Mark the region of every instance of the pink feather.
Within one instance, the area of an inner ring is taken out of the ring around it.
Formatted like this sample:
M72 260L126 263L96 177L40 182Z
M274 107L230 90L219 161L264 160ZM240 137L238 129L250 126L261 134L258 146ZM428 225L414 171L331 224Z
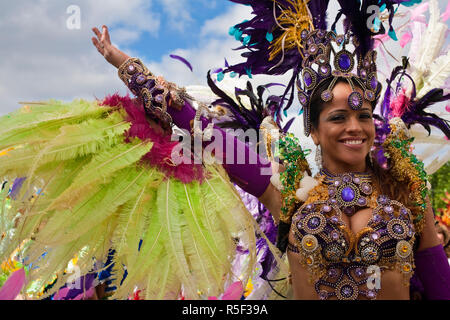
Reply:
M122 106L125 110L128 116L127 121L131 122L131 127L125 133L125 141L129 142L131 138L138 138L143 141L148 140L153 141L153 146L150 152L143 156L142 162L158 168L166 174L171 177L177 178L182 182L187 184L195 180L202 182L204 178L204 172L201 164L185 163L174 165L171 161L172 151L179 142L170 140L170 135L165 135L156 132L150 125L148 121L142 104L128 96L124 97L115 94L111 96L107 96L101 104L109 106Z
M407 32L404 33L401 38L399 43L402 48L404 48L406 45L407 44L411 41L412 37L411 33L407 31Z
M0 300L14 300L19 294L25 284L26 280L26 277L25 270L22 268L10 275L10 276L4 284L0 289Z
M422 21L424 18L423 13L428 10L429 4L430 3L426 2L419 5L411 11L410 21Z
M408 108L409 106L409 99L405 94L405 89L402 89L402 90L392 101L390 105L392 118L393 117L401 117Z
M449 2L448 0L447 5L445 12L441 14L441 18L444 23L450 16L450 0Z
M224 293L222 297L222 300L240 300L241 297L244 290L243 286L241 281L236 281L230 285Z

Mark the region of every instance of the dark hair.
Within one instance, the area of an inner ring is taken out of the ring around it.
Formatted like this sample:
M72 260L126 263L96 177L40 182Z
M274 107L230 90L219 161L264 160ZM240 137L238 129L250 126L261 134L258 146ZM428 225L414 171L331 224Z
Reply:
M373 182L382 193L386 195L391 199L394 199L409 207L413 206L409 197L410 186L396 180L390 173L390 168L386 169L382 168L378 162L375 155L379 151L379 147L372 152L372 162L370 159L370 154L367 155L366 160L367 167L372 169L375 179ZM325 103L321 98L321 94L330 84L333 78L331 77L319 84L312 96L310 101L310 119L312 128L318 129L320 113L325 109ZM278 228L277 247L283 252L285 252L287 247L289 231L291 226L292 225L280 222ZM371 102L372 110L376 107L377 101ZM339 78L336 83L342 82L346 82L345 78ZM353 82L359 87L360 87L356 81ZM415 248L418 244L418 241L415 242Z

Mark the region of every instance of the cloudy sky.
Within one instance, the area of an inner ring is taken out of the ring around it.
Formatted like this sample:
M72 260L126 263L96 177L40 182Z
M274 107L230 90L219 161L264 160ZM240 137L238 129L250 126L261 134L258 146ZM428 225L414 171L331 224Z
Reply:
M228 34L229 27L251 17L250 7L238 5L226 0L16 0L14 1L0 1L0 69L0 116L20 107L19 102L37 101L53 99L68 101L77 98L91 99L101 98L108 94L116 92L124 94L127 90L117 76L115 68L108 64L91 43L92 32L91 28L95 26L99 28L104 24L109 25L112 42L129 55L141 58L155 74L159 74L181 86L206 84L206 74L209 69L223 67L225 57L231 64L241 62L240 53L232 50L239 46L238 42ZM170 58L169 54L181 55L190 61L194 69L193 73L181 63ZM265 77L256 77L257 83L287 80L287 75L279 79L269 79ZM336 8L335 1L331 0L329 18L334 19ZM445 9L448 0L439 0L441 12ZM71 8L79 10L80 18L78 27L73 18L78 13ZM248 79L244 76L241 83Z

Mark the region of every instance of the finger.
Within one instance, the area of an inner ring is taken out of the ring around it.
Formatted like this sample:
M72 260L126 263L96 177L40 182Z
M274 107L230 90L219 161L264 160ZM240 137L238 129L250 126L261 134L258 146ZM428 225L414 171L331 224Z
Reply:
M92 30L96 35L99 41L100 39L101 41L101 37L102 35L98 29L99 28L94 27L93 29L92 27Z
M101 46L101 45L98 40L94 37L90 39L92 39L92 42L97 49L99 53L102 53L100 54L104 55L104 50Z
M107 26L105 25L103 25L103 31L105 38L105 40L109 43L111 43L109 31Z

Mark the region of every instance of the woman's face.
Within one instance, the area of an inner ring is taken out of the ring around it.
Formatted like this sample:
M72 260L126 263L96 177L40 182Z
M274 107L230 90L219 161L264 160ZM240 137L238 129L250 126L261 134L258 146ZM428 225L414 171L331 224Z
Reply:
M328 170L334 173L353 172L362 172L366 170L366 166L365 159L373 144L375 135L375 128L372 116L372 109L370 104L364 100L362 107L358 110L352 110L348 104L348 97L352 92L351 86L346 82L339 82L334 86L333 93L333 99L325 103L324 108L319 117L318 127L312 129L311 135L315 144L320 144L322 154L323 166Z

